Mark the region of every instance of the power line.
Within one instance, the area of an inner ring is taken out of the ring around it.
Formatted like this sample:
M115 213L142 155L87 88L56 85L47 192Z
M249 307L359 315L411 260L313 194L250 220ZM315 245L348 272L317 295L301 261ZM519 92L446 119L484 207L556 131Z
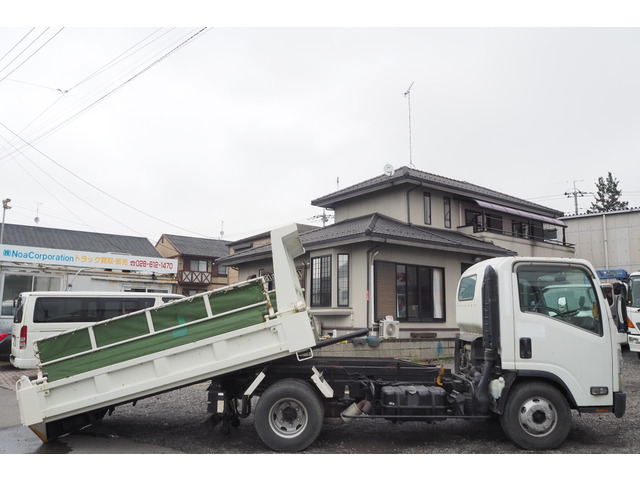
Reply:
M30 142L23 141L24 145L17 146L11 145L17 150L28 144L31 145L52 134L88 111L131 82L157 65L202 34L208 29L206 27L200 29L167 52L124 81L95 100L91 100L91 103L71 113L69 117L52 126L46 130L44 130L47 125L51 125L52 122L46 123L38 130L41 132L38 136L37 131L31 133L32 138ZM58 97L54 104L60 99ZM7 157L0 157L1 160ZM67 90L62 93L69 92ZM25 130L24 128L21 133Z
M30 33L36 28L31 28L22 38L1 57L0 58L0 62L16 48L26 37L30 35Z
M60 33L64 29L62 27L51 37L43 44L41 45L23 61L12 70L6 75L0 79L0 83L12 74L29 60ZM9 66L15 60L40 38L48 29L48 28L41 34L32 42L16 57L6 66L0 70L0 72Z
M99 103L158 64L205 32L207 27L200 29L185 39L138 72L87 106L83 108L35 140L39 140L61 128ZM7 144L12 146L15 151L21 153L21 149L25 146L29 146L60 168L92 188L123 205L159 222L181 230L206 237L206 235L188 230L151 215L117 198L80 177L35 147L33 141L29 141L13 131L1 122L0 124L23 144L18 147L12 144L8 140ZM77 198L102 214L131 230L131 228L123 224L72 192L61 183L55 179L23 154L27 160L39 169L55 182ZM109 66L119 62L114 60L71 88L74 88L103 71ZM132 47L128 51L145 41L158 31L156 31ZM158 39L154 39L137 50L139 51ZM12 156L11 152L5 149L8 156Z

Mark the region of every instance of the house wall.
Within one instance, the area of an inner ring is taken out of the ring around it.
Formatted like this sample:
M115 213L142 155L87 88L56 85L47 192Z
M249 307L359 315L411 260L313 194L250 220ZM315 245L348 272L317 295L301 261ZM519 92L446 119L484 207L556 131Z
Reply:
M406 196L403 191L393 190L393 191L383 190L373 194L363 195L359 197L351 199L347 202L342 203L339 207L334 209L335 223L345 220L375 213L406 221Z
M401 322L401 336L408 338L412 333L420 335L427 331L437 334L437 338L452 339L457 329L455 318L455 294L463 263L468 264L473 262L473 257L469 255L385 244L364 243L317 250L305 254L296 260L296 265L304 281L305 299L313 315L319 336L330 335L334 329L341 335L365 328L375 328L382 318L374 317L371 302L375 302L375 288L371 294L372 279L371 264L372 253L377 252L374 258L375 262L387 262L444 268L445 302L445 322ZM310 267L311 259L324 255L332 255L332 298L330 307L311 307L310 292L311 288ZM337 307L337 254L349 254L349 289L349 305L345 307ZM238 271L240 281L246 280L261 270L272 272L272 265L269 260L241 265Z

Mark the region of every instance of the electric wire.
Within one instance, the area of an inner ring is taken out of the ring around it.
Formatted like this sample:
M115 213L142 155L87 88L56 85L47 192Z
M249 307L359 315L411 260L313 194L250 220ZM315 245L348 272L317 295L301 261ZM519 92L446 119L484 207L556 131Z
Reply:
M159 58L155 59L152 63L145 66L134 74L115 87L105 93L98 93L99 97L95 100L89 100L89 105L83 105L73 111L64 119L53 125L51 121L40 128L40 133L36 131L24 136L28 136L31 138L29 143L34 144L54 133L82 115L131 82L192 41L199 35L205 32L208 28L202 28L194 34L183 40L169 51L165 53ZM11 145L18 150L26 145L26 143L19 146ZM71 105L63 114L74 108ZM49 127L48 129L43 131L44 127ZM0 156L0 161L5 158ZM68 90L62 93L66 94Z
M5 58L6 57L28 36L29 36L32 31L36 29L35 28L31 28L18 42L14 44L14 46L9 49L1 58L0 56L0 62L2 62Z
M91 103L87 107L83 108L48 132L50 134L67 124L84 113L89 109L96 105L158 64L205 32L208 28L201 28L167 52L107 93ZM0 121L0 125L12 133L12 135L23 143L23 146L28 146L45 157L57 166L92 188L123 205L136 211L150 218L175 228L195 234L205 236L201 234L170 223L149 214L117 198L80 177L36 148L32 142L26 140L20 135L13 131ZM89 203L71 191L49 174L36 165L32 160L25 156L35 167L39 169L55 182L84 203L93 208L112 220L133 231L134 230ZM95 72L91 75L72 87L73 89L99 73ZM18 152L22 147L18 148L11 142L7 142ZM155 32L136 44L140 44L152 36ZM107 65L100 69L105 70ZM18 67L12 71L13 73ZM11 157L10 152L7 152Z
M19 134L23 136L30 136L24 132L51 109L64 98L64 96L79 86L96 77L108 69L116 65L126 58L125 54L126 54L148 39L162 29L157 29L140 41L135 44L124 52L108 62L97 70L86 77L71 87L65 89L49 87L43 87L58 91L63 95L59 96L34 118L19 131ZM52 122L50 121L39 128L43 129ZM73 107L69 107L67 110L71 109Z
M9 76L29 60L38 52L58 35L64 28L61 28L50 38L43 44L41 45L23 61L6 75L0 79L0 84ZM14 61L13 60L6 66L0 70L0 72ZM39 36L38 36L36 40L39 39L48 29ZM36 41L35 41L28 46L30 46ZM14 60L18 58L17 56Z
M88 202L52 176L28 157L23 155L30 163L66 191L79 200L108 218L128 229L135 232L135 230L121 222L117 219ZM36 151L59 167L63 169L77 178L101 192L106 193L79 177L51 158L33 146L30 147ZM15 135L8 127L0 122L0 125ZM142 236L140 233L136 232L137 234Z

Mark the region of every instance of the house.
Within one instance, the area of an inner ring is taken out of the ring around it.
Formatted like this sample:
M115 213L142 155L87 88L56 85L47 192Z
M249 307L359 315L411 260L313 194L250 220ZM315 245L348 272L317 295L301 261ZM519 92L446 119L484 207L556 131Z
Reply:
M321 335L367 328L376 333L390 321L398 327L391 336L407 339L434 338L450 342L458 333L455 321L455 301L458 278L468 266L483 259L504 255L573 256L575 248L566 242L565 224L558 218L562 212L475 185L404 167L313 200L312 205L334 211L335 224L299 234L306 253L296 260L307 301ZM240 279L271 272L271 253L269 244L233 253L219 262L237 268Z
M229 256L228 241L212 239L192 237L168 234L162 234L155 247L158 252L165 258L177 260L178 264L177 282L178 286L178 293L188 296L226 286L237 281L232 270L230 279L228 267L220 265L216 262L219 258Z

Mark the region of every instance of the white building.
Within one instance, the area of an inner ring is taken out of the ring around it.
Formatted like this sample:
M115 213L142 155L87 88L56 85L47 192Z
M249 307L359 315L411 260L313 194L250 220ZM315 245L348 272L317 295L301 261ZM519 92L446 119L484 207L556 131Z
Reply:
M174 293L175 277L178 267L178 260L162 258L147 238L17 225L4 224L3 243L0 247L0 297L2 301L0 315L0 337L10 332L13 319L13 301L21 291L108 291L159 292ZM9 349L10 335L0 339L0 354L8 353Z

